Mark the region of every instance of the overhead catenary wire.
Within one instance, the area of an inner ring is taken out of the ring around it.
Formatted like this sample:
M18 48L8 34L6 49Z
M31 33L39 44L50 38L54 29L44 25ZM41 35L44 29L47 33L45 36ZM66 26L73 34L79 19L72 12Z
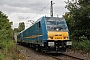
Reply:
M50 3L49 3L45 6L37 13L36 14L35 16L31 18L31 20L43 11Z
M37 4L33 9L33 10L37 8L40 4L40 2L43 0L40 0Z
M32 25L32 22L34 23L35 21L32 21L33 19L45 9L50 3L50 2L42 8L39 12L35 14L35 16L34 16L29 20L28 21L29 23L30 21ZM42 0L41 0L34 9L37 7Z
M42 0L40 0L40 1L33 9L33 10L37 8Z

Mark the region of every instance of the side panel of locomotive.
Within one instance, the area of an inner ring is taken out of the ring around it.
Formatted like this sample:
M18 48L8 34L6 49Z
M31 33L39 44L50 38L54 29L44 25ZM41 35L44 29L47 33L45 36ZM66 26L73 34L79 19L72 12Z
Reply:
M32 26L25 30L21 32L20 33L18 36L18 43L21 43L25 45L26 44L30 45L31 48L32 46L35 47L37 47L37 44L40 48L40 46L44 46L44 41L48 40L47 39L47 32L46 27L45 18L43 17L39 19L38 19L35 24L32 25Z

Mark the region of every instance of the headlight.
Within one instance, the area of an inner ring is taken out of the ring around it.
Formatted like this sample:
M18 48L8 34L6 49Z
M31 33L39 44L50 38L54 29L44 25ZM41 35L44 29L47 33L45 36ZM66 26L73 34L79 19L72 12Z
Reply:
M64 37L64 39L68 39L68 37Z
M54 46L54 42L48 42L48 46Z
M72 42L71 41L67 41L66 44L67 45L72 45Z
M53 39L52 35L51 37L50 35L48 39Z

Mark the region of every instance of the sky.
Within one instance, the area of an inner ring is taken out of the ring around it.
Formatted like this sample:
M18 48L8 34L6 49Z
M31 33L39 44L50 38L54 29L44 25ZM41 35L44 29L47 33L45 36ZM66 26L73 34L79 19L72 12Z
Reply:
M0 11L4 12L8 17L9 20L13 22L12 28L17 28L19 23L21 22L25 22L25 27L28 28L31 24L30 20L35 22L37 19L43 16L50 16L50 2L51 0L0 0ZM64 13L68 11L65 7L66 3L63 1L68 1L66 0L52 0L53 2L54 3L56 4L53 4L53 11L54 17L58 17L56 16L61 17L62 17L63 14L66 14Z

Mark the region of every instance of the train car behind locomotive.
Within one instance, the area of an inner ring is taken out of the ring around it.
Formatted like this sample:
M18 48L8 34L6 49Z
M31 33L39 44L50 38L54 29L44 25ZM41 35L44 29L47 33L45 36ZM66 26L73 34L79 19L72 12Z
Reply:
M56 53L65 52L67 48L71 46L72 44L71 40L69 38L69 32L66 22L64 18L54 17L43 17L39 19L32 25L32 26L25 30L21 32L20 33L18 36L18 43L20 43L24 45L25 44L29 46L29 47L33 47L37 50L39 50L43 51L47 53Z

